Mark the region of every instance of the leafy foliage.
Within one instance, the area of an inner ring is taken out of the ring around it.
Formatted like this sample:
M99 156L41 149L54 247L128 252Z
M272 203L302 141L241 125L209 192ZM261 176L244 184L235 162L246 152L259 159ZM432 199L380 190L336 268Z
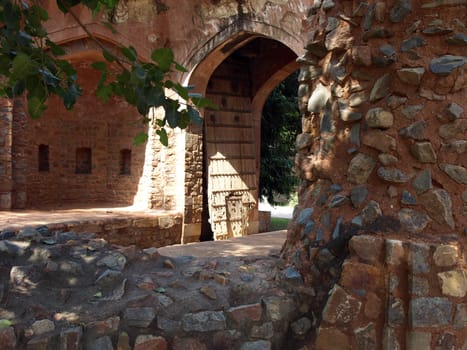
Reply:
M25 0L0 0L0 97L12 98L26 94L29 115L33 118L39 118L47 108L47 98L53 94L60 98L67 109L72 109L82 92L81 88L77 85L77 72L69 62L61 58L65 53L64 49L53 42L49 37L43 25L49 16L46 10L33 0L29 3ZM195 107L202 108L207 107L216 108L209 100L196 94L192 96L187 88L169 79L167 75L173 71L185 71L185 68L176 62L172 50L168 48L158 48L151 53L151 62L142 62L133 46L121 46L114 52L110 52L87 29L73 12L73 7L79 4L88 8L95 14L104 11L111 11L119 0L57 0L58 7L64 13L69 13L88 35L102 48L103 60L92 64L93 68L100 72L101 76L97 88L97 97L105 103L114 96L118 96L137 108L144 121L148 121L147 116L150 109L156 107L164 107L165 115L163 120L153 121L161 142L167 146L168 138L164 126L185 128L192 122L198 123L203 122ZM166 89L173 90L186 102L182 103L166 96ZM136 144L145 142L147 138L139 134L135 139ZM110 64L119 68L118 73L110 70ZM115 31L109 22L102 23Z
M297 74L295 73L290 76L275 88L268 98L263 109L261 128L261 152L260 195L266 198L271 205L278 204L277 197L281 195L287 198L294 192L298 181L293 172L294 164L293 158L295 153L295 143L297 132L301 127L301 122L299 114L296 96L298 87Z

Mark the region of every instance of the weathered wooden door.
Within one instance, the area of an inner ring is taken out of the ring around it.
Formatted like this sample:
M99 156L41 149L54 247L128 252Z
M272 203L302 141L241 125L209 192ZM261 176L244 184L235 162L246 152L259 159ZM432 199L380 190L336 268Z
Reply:
M210 81L206 96L219 106L221 110L215 111L208 110L205 114L205 147L208 203L211 227L214 234L214 239L219 240L247 234L248 222L250 209L256 207L257 192L256 145L251 109L249 74L241 63L230 60L226 60L216 71Z

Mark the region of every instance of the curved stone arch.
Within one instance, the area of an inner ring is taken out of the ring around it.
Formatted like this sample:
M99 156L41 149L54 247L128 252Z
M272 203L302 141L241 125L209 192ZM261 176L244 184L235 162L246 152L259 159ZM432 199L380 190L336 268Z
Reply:
M236 50L250 41L256 38L261 37L277 41L293 51L298 56L304 53L304 47L303 38L292 34L281 28L267 23L251 20L252 21L237 20L201 45L193 50L192 53L186 61L181 63L189 69L189 73L182 79L186 84L194 85L197 91L204 93L208 82L209 78L217 67L221 63Z

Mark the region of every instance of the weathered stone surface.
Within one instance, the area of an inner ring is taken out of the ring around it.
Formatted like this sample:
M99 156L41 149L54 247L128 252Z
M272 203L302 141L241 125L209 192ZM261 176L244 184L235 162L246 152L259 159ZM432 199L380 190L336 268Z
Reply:
M251 338L270 339L273 337L274 333L273 323L271 322L266 322L266 323L259 325L254 325L251 329L251 335L250 333Z
M411 331L409 333L408 331L407 344L407 350L409 350L430 349L431 345L431 341L432 337L431 333L427 332Z
M434 150L433 146L431 142L418 142L414 144L413 144L410 149L411 153L419 162L424 163L435 163L437 159L437 156Z
M385 100L388 107L392 110L393 110L401 106L406 103L408 99L406 97L395 95L389 95Z
M437 222L441 224L447 224L452 230L455 226L452 211L452 204L451 199L448 192L444 190L440 189L436 189L427 193L426 193L419 197L420 202L425 209L427 210L429 215Z
M316 341L314 345L316 350L327 350L331 349L336 350L349 350L349 341L348 336L343 333L339 330L334 328L326 328L320 327L318 333Z
M377 349L377 345L376 330L373 323L369 322L366 326L353 330L357 341L358 349L375 350Z
M450 324L453 314L453 305L447 298L435 297L425 297L421 298L415 298L410 301L409 310L409 316L411 327L442 327Z
M452 36L446 39L446 41L449 45L460 46L467 46L467 35L462 33L457 33Z
M344 206L349 200L350 199L346 196L338 194L332 197L330 202L329 204L329 208L335 208Z
M118 331L120 323L120 317L115 316L103 320L95 321L86 324L85 328L85 332L87 337L97 338L105 335L109 335L114 333Z
M257 304L244 305L233 307L227 310L226 314L234 320L238 324L243 324L250 321L260 321L262 313L261 303L255 303Z
M457 329L465 329L467 326L467 306L466 302L461 304L457 304L456 307L456 311L454 321L454 327Z
M402 227L406 230L411 233L419 233L423 231L431 220L425 212L416 211L416 210L408 208L402 208L398 213L398 218L401 223Z
M392 265L396 266L399 265L404 261L405 257L405 250L402 241L396 240L388 239L385 241L386 251L386 262L388 265Z
M384 153L380 154L378 156L379 161L384 165L382 166L391 166L397 164L397 163L399 160L397 157L390 154Z
M392 327L386 326L383 331L383 349L386 350L400 350L401 348L400 344L399 343L397 335Z
M456 337L453 333L445 332L439 337L437 343L436 341L436 346L435 350L451 349L455 349L456 347Z
M369 109L365 117L365 119L369 127L372 128L386 129L391 127L394 121L394 117L392 113L383 109L379 107Z
M433 255L434 263L435 261L436 266L445 267L452 266L456 264L459 257L459 253L457 245L442 244L444 245L438 245Z
M383 254L384 242L384 238L377 236L361 235L352 237L349 243L349 247L350 251L354 253L361 259L365 262L373 264L377 264L381 261Z
M317 113L321 112L324 107L331 96L330 92L327 87L326 87L320 83L318 83L311 96L308 102L308 111L312 113Z
M439 165L440 169L444 171L451 179L460 184L467 184L467 169L461 166L457 165L450 164L444 163L440 163Z
M16 336L13 327L7 327L3 328L0 328L0 347L3 349L15 349L16 347Z
M399 134L402 136L416 140L420 141L425 139L425 130L427 126L426 120L425 122L423 119L412 124L407 127L400 130Z
M353 46L351 50L351 56L354 64L364 66L371 66L372 61L371 60L371 49L370 47L365 45L366 46Z
M129 326L136 327L145 328L149 326L155 318L155 310L151 307L141 307L137 308L126 308L123 315L123 321L127 323Z
M134 350L147 350L154 349L167 350L168 347L167 342L163 337L146 334L147 335L138 335L136 338L135 343Z
M304 133L297 135L296 143L296 147L298 151L305 149L309 147L313 144L313 137L308 133Z
M372 200L364 207L361 213L362 221L363 225L367 225L373 223L376 219L382 215L382 211L378 202Z
M453 70L463 66L467 60L466 57L449 55L445 55L434 59L430 62L430 69L432 73L439 75L446 75L450 74Z
M446 113L450 121L453 121L457 119L461 118L464 110L462 107L455 103L451 103L447 106L446 111Z
M284 298L273 296L261 299L263 303L267 314L272 321L279 321L288 319L292 316L295 311L294 309L294 305L293 301L287 298Z
M240 350L270 350L271 348L271 343L268 341L263 340L259 340L257 341L247 342L243 344L240 348Z
M410 177L405 174L399 169L395 168L383 167L379 167L377 171L377 175L382 179L388 182L395 183L405 183L409 181Z
M184 315L182 319L182 327L184 331L189 332L197 331L198 332L206 332L220 330L224 330L226 327L226 320L223 311L202 311L197 313L189 313Z
M362 139L362 143L367 146L374 148L382 152L388 152L392 150L396 150L397 146L397 143L395 139L384 132L376 129L377 130L369 130L368 132L364 133Z
M32 329L35 335L41 335L48 332L55 330L55 326L54 322L48 319L43 319L41 320L35 321L32 325Z
M378 79L375 83L371 91L369 100L370 102L374 102L385 97L390 93L391 75L388 73Z
M127 261L126 257L122 254L117 252L112 252L103 258L99 260L96 264L98 266L104 266L114 270L122 270L125 268Z
M338 285L336 284L330 293L327 303L323 311L323 320L330 323L349 323L353 319L358 316L361 307L361 303L356 299L350 295L343 289Z
M464 133L467 128L467 119L458 119L454 121L454 122L442 125L439 129L439 135L444 139L451 139L455 137L460 133Z
M401 203L407 205L413 205L417 204L417 202L415 197L413 194L406 190L405 189L402 193L401 199Z
M460 154L467 153L467 140L455 140L445 144L441 144L441 152L445 152L454 153Z
M372 158L362 153L359 153L350 161L347 173L347 178L349 182L357 184L364 184L368 179L376 164L376 161Z
M430 248L427 244L419 243L413 243L410 245L411 261L411 265L410 265L412 273L428 273L430 269L428 258L429 259Z
M368 189L366 186L362 185L361 186L357 186L352 189L350 198L351 198L352 205L356 208L360 207L361 204L366 200L368 193Z
M117 346L117 350L131 350L130 343L130 339L128 333L124 332L123 332L119 334L118 339Z
M422 110L423 110L424 106L422 105L411 105L406 107L400 112L406 117L406 118L411 120L416 118L417 114Z
M113 350L113 346L111 340L109 336L105 336L92 340L90 340L87 344L85 348L91 350Z
M172 347L173 350L208 350L205 344L204 344L199 340L195 338L181 338L176 336L174 339Z
M401 52L407 52L416 48L426 46L426 42L425 41L422 37L416 36L415 36L411 38L403 41L401 47Z
M424 88L423 85L422 85L419 90L419 96L426 99L430 101L442 101L446 100L446 96L444 95L437 94L433 91L427 88Z
M405 320L405 314L404 305L402 300L398 298L390 297L389 300L387 312L388 320L387 320L389 325L392 326L399 326L404 324Z
M341 21L338 27L327 34L325 40L325 46L328 51L341 50L346 50L352 47L354 39L351 32L351 28L350 24L344 21Z
M397 75L401 81L410 85L416 86L420 86L425 70L422 66L417 68L404 68L400 69L397 71Z
M391 8L389 17L390 21L394 23L398 23L404 20L407 15L411 13L412 9L412 5L410 0L398 0L392 8Z
M312 327L312 323L309 318L305 317L303 317L292 323L290 327L295 335L302 336L307 334L311 328Z
M370 319L377 319L381 313L382 311L382 302L380 298L374 293L371 292L367 293L366 298L364 305L364 315Z
M379 292L381 287L382 289L384 284L383 271L378 267L363 263L346 261L343 265L343 269L340 280L340 285L347 290L355 292L359 291L374 292Z
M427 296L429 293L429 286L428 279L417 275L411 275L410 279L409 280L409 290L411 294L419 296Z
M432 189L433 185L432 187L431 171L429 170L421 170L415 177L412 181L412 186L415 190L417 194L420 194Z
M462 270L455 270L442 272L438 273L438 277L442 292L445 295L455 297L462 298L466 295L467 289L467 274L465 270L461 269Z

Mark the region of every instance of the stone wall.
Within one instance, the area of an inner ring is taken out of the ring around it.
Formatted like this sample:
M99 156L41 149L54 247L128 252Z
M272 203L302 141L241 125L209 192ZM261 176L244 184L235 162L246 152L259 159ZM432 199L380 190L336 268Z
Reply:
M465 301L467 277L464 253L467 242L467 153L465 98L467 59L466 55L466 1L399 1L314 1L307 20L309 31L306 55L298 59L302 65L300 73L299 102L302 118L302 132L297 139L296 170L300 177L299 201L282 255L308 285L316 289L315 312L321 320L316 339L308 344L309 349L377 349L465 348ZM440 256L450 259L450 263L440 262ZM343 262L349 253L349 239L351 255ZM364 233L376 236L357 236Z
M11 152L12 140L12 106L9 100L4 99L0 99L0 176L0 209L7 209L11 208L12 198L12 189L13 185L12 172L12 156Z

